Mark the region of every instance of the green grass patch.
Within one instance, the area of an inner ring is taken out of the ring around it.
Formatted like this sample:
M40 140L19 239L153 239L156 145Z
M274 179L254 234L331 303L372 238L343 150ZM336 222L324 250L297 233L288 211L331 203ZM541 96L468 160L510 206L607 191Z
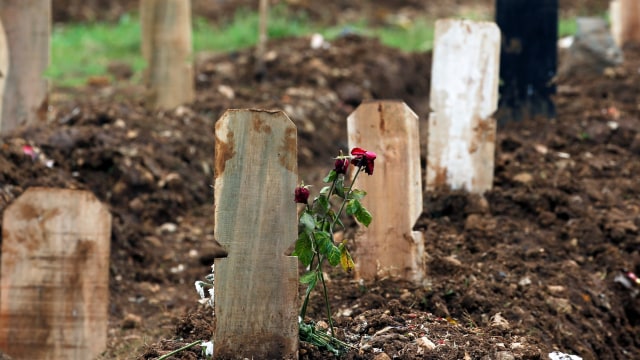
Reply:
M134 81L139 80L140 71L146 66L140 54L140 26L138 17L134 15L125 15L116 23L91 23L63 24L54 26L52 37L51 52L52 60L47 75L56 86L75 86L85 84L88 77L105 75L107 67L113 61L125 62L132 66L136 74ZM364 20L353 23L330 27L324 27L310 21L304 14L292 13L283 6L272 7L269 22L269 38L277 38L303 36L318 32L331 40L345 33L351 32L379 38L383 44L409 52L429 51L433 46L434 30L434 19L422 18L382 27L373 27ZM195 52L206 51L226 52L246 48L257 44L259 16L255 11L241 10L226 24L215 25L202 18L193 19L193 43ZM575 33L576 26L574 18L560 21L559 27L561 36ZM464 14L464 17L476 20L486 20L487 14Z

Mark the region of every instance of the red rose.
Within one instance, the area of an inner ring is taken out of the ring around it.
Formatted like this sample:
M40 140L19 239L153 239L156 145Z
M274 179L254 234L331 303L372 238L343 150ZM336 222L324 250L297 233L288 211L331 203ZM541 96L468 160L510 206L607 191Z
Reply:
M308 188L304 186L300 186L295 189L294 196L294 201L297 203L307 204L310 193L309 189Z
M351 154L353 156L352 163L355 167L356 166L363 168L365 172L369 175L373 175L374 165L374 161L377 156L375 152L367 151L361 148L356 147L352 149Z

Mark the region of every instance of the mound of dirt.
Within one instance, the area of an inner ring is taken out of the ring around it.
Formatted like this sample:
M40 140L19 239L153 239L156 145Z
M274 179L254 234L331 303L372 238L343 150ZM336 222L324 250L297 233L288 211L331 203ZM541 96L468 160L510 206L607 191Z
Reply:
M456 192L425 192L424 212L415 228L424 232L429 281L421 286L385 279L360 285L341 272L331 272L328 285L339 337L355 346L345 359L546 359L554 349L588 359L640 359L640 300L614 279L625 269L640 274L640 184L634 179L640 168L640 52L627 48L624 65L600 75L563 79L556 100L558 117L509 124L498 131L494 188L482 198ZM114 217L110 274L110 311L109 344L103 359L154 358L192 342L209 339L214 332L212 310L198 304L193 282L204 277L221 251L213 239L213 123L228 108L279 108L285 110L299 128L299 172L306 183L319 185L337 149L347 150L345 117L364 99L402 98L420 117L421 132L426 130L431 54L406 54L366 38L348 35L330 43L328 48L312 49L308 37L270 42L265 73L255 74L253 50L199 57L197 68L197 101L167 112L147 111L140 88L126 83L53 94L52 121L5 135L0 141L0 211L31 185L87 189L108 205ZM325 359L331 354L303 343L300 352L301 359ZM324 319L321 297L313 294L308 314L314 320ZM192 350L180 352L174 359L198 359L199 351Z

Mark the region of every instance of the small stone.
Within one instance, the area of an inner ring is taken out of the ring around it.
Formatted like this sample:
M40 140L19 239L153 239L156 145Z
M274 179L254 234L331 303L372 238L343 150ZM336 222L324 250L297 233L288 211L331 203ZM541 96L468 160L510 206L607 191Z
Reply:
M321 320L316 323L315 329L318 331L324 331L330 328L327 322Z
M565 289L565 287L560 285L550 285L546 288L552 293L560 293L564 291Z
M522 287L530 285L532 282L529 277L523 277L518 283L518 285L522 286Z
M391 358L385 353L384 352L377 354L374 358L374 360L391 360Z
M172 223L164 223L158 229L160 233L174 233L177 231L178 227L176 224Z
M500 351L496 353L495 358L497 360L515 360L515 356L510 352L506 351Z
M421 337L416 340L416 344L421 348L425 350L430 350L428 351L435 349L436 347L435 343L434 343L425 336L424 336L422 337Z
M533 176L529 173L524 172L516 175L513 178L514 181L524 184L528 184L532 182L533 180Z
M123 329L131 329L138 328L141 324L143 319L139 316L134 314L129 313L127 314L126 314L122 322L121 327Z

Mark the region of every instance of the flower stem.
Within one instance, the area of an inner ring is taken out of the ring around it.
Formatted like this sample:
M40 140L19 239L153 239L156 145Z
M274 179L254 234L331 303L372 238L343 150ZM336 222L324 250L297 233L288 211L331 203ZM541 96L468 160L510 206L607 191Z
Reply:
M196 341L191 343L184 346L169 353L165 354L157 359L158 360L163 360L180 352L188 349L198 344L198 343L202 343L202 340L198 340Z
M327 290L323 272L321 270L319 274L322 282L324 295L328 319L332 337L335 337L334 326L333 328L333 323L328 295L328 291Z
M348 190L343 200L339 210L337 214L336 215L335 220L332 222L331 227L332 231L335 224L340 217L343 211L349 197L351 193L356 180L362 168L358 167L356 172L352 180Z

